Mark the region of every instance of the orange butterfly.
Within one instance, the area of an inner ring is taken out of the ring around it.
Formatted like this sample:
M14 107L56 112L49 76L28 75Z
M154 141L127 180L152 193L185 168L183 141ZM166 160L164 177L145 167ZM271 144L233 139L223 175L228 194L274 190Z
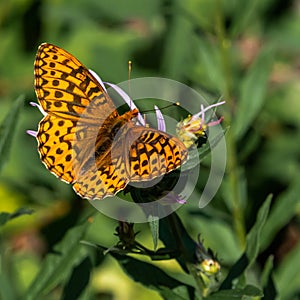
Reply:
M187 160L188 153L186 147L179 139L164 132L155 129L137 125L133 120L138 114L138 109L133 109L121 115L117 112L112 100L93 74L71 54L55 45L44 43L39 47L34 65L35 75L35 89L38 100L45 115L39 124L37 136L39 156L48 170L65 182L73 184L73 188L81 197L89 199L102 199L108 196L112 196L124 189L129 182L149 181L177 169Z

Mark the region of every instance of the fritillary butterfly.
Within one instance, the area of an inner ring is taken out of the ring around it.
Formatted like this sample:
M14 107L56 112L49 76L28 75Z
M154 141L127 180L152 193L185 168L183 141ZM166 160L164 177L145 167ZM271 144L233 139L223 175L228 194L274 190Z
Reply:
M39 156L48 170L65 182L73 184L73 188L81 197L89 199L102 199L108 196L112 196L124 189L129 182L149 181L174 170L181 166L187 159L187 149L179 139L164 132L151 128L136 125L133 119L139 114L137 109L130 110L121 115L117 111L112 100L99 82L89 70L72 55L66 51L52 44L44 43L39 47L34 65L35 75L35 89L38 100L45 113L44 118L40 121L37 135Z

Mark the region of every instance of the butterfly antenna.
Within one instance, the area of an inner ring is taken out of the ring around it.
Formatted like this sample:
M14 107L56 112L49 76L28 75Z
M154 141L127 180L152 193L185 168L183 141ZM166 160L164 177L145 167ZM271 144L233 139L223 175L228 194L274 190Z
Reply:
M161 110L169 108L175 106L180 106L180 102L177 102L173 103L164 107L156 108L153 110L154 109L142 111L141 113L153 112L153 111L157 110Z
M129 95L131 95L131 89L130 82L131 78L132 66L132 62L130 59L128 62L128 87ZM132 109L131 107L130 109Z

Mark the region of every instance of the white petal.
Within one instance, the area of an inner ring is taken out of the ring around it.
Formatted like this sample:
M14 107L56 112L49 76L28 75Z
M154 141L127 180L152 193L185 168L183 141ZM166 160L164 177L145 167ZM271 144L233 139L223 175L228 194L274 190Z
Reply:
M106 92L107 92L106 88L103 82L100 77L97 73L90 69L89 70L90 72L95 78L103 88Z
M158 126L158 129L162 131L166 132L166 126L164 118L162 112L161 114L161 110L155 105L154 107L155 109Z
M203 118L204 117L204 113L210 109L214 107L219 106L225 103L225 101L224 101L210 105L203 109L202 110L202 105L201 107L201 111L198 113L192 116L191 120L195 120L195 119L199 118L200 114Z
M34 102L30 102L29 104L34 107L38 107L38 108L43 115L45 116L48 114L42 109L44 108L40 107L42 106Z
M26 133L36 138L37 136L37 131L31 130L27 130Z
M123 99L130 108L130 110L137 109L138 111L138 109L127 93L122 90L121 88L116 85L111 83L106 82L104 83L112 87ZM141 114L139 112L137 118L141 125L146 126L145 121Z

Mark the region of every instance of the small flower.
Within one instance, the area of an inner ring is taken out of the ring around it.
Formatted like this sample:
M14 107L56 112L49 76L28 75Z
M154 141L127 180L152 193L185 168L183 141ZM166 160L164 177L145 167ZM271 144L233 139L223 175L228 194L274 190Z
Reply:
M200 240L200 235L198 235L198 243L196 243L195 255L196 259L195 264L194 264L196 269L199 274L209 277L217 275L220 271L221 267L219 263L214 255L211 250L212 249L206 249L203 244Z
M194 267L197 275L201 280L203 287L203 294L205 297L210 293L215 290L219 284L219 282L221 271L221 267L217 259L211 250L212 249L206 249L200 240L200 235L198 235L198 243L196 243L195 254L195 258Z
M195 115L189 116L185 119L179 122L177 125L176 131L179 138L184 144L188 148L194 145L200 137L205 137L207 128L221 123L223 119L223 117L215 121L207 123L205 121L205 112L214 107L219 106L225 103L224 101L211 105L205 108L201 104L201 111Z
M139 232L135 233L133 228L134 226L134 224L121 221L119 221L119 225L116 229L116 231L115 235L119 237L119 239L118 246L125 250L125 249L128 250L132 249L136 247L136 244L135 237L138 233Z

